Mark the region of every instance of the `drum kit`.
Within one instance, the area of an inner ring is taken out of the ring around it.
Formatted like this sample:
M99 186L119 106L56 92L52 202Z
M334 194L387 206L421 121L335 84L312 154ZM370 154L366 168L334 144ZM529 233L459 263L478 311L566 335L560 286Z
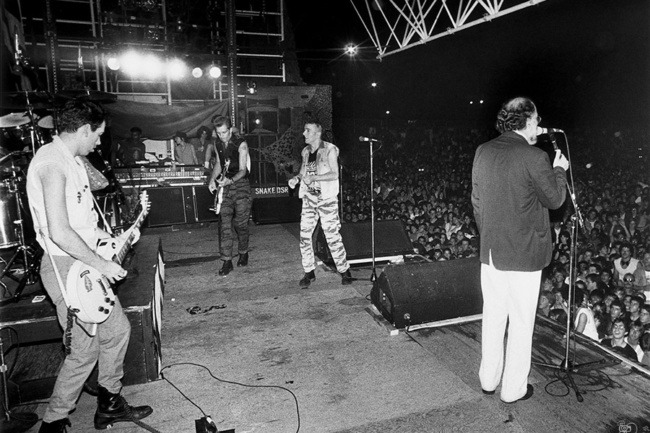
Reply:
M0 159L0 250L15 249L10 259L5 263L4 268L0 274L0 283L6 294L8 286L2 281L6 276L18 283L13 294L10 298L1 300L0 304L17 301L20 297L26 285L31 285L38 281L40 262L42 252L35 242L35 238L31 216L28 208L25 187L25 171L28 152L14 151ZM22 266L16 268L16 263Z
M39 147L50 141L57 129L56 118L56 109L70 100L82 100L101 103L116 101L116 96L105 92L92 92L88 90L72 90L61 92L53 96L46 92L25 92L2 95L2 108L21 111L0 116L0 263L5 266L0 275L0 286L4 292L0 305L19 300L26 285L31 285L37 282L39 278L40 261L43 252L35 240L35 235L26 193L26 176L29 163ZM97 196L110 220L110 224L120 225L119 216L119 203L114 204L110 201L117 201L117 193L112 192ZM4 281L6 276L17 283L12 295ZM8 260L4 260L13 250L13 255ZM44 115L39 117L35 110Z

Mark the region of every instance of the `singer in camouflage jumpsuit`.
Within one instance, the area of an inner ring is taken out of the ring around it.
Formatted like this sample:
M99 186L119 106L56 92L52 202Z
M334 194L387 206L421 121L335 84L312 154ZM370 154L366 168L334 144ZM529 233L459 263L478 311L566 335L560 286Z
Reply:
M321 140L322 126L315 122L307 122L303 134L307 144L302 152L302 162L300 173L289 181L289 187L294 188L300 181L299 197L303 199L300 229L300 247L302 258L302 264L305 274L300 281L300 287L307 287L315 278L314 270L316 266L312 242L312 234L320 217L322 228L335 265L342 278L342 284L350 284L352 280L340 231L341 226L338 209L339 173L338 159L339 149L334 144Z

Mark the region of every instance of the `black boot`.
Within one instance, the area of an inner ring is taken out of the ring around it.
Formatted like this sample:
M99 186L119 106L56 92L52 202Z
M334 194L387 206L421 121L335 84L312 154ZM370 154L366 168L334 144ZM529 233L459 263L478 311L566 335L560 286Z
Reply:
M119 394L115 394L111 393L103 387L99 385L98 406L94 419L94 425L96 430L102 430L111 426L116 422L125 422L143 419L151 414L154 410L149 406L140 406L134 407L129 405L124 398Z
M233 267L232 260L225 260L222 267L219 271L218 274L221 276L225 276L229 274L233 269Z
M305 273L303 277L299 282L299 286L303 288L307 288L311 283L313 281L316 279L315 274L313 269L312 271Z
M354 279L351 275L350 271L349 269L342 273L340 273L340 274L342 278L342 285L351 285L354 280Z
M63 433L67 432L67 426L72 426L68 418L63 418L50 423L42 422L41 426L38 433Z
M242 266L247 266L248 264L248 260L249 256L247 251L246 253L242 254L239 254L239 258L237 262L237 265L238 267Z

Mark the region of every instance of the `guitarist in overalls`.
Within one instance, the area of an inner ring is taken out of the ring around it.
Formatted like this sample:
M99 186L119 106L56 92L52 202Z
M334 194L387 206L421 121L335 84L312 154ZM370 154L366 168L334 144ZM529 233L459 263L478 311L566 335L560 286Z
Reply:
M216 116L212 121L218 139L215 144L216 150L216 162L209 183L209 190L214 193L219 194L219 189L223 188L220 206L221 224L221 257L223 264L218 274L226 277L233 269L233 244L234 240L233 227L236 233L238 242L238 257L237 266L247 266L248 262L249 234L248 226L251 208L251 192L249 180L249 155L248 146L245 140L233 135L231 120L224 116ZM226 161L228 162L227 170L223 173Z
M113 308L106 320L98 324L94 336L83 324L76 320L66 304L62 290L68 291L64 282L73 263L78 260L102 273L112 283L126 277L127 271L117 263L103 258L95 251L98 241L111 236L97 227L98 217L95 211L87 173L80 158L89 154L99 143L105 128L105 111L93 102L69 101L58 113L59 134L48 144L40 148L30 164L26 187L38 241L46 252L41 264L40 275L44 287L55 305L59 323L65 331L64 338L67 354L59 372L39 433L65 432L70 423L68 416L75 407L85 381L99 360L99 383L98 406L94 421L96 429L105 429L116 422L139 420L151 414L153 410L148 406L131 407L120 394L124 360L130 336L130 325L117 298ZM61 278L57 279L56 268Z

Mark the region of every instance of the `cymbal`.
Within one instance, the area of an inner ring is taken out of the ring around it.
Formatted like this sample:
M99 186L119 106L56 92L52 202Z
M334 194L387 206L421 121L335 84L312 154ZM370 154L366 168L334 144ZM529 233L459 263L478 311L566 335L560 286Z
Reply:
M10 113L4 116L0 117L0 128L11 128L20 126L30 122L30 120L26 112L21 113Z
M46 129L54 129L54 121L53 116L49 115L40 118L37 123L39 127Z
M2 101L3 99L3 106L27 108L28 102L32 107L36 109L51 108L53 105L53 100L52 96L49 92L41 91L36 91L32 92L20 92L3 94Z

